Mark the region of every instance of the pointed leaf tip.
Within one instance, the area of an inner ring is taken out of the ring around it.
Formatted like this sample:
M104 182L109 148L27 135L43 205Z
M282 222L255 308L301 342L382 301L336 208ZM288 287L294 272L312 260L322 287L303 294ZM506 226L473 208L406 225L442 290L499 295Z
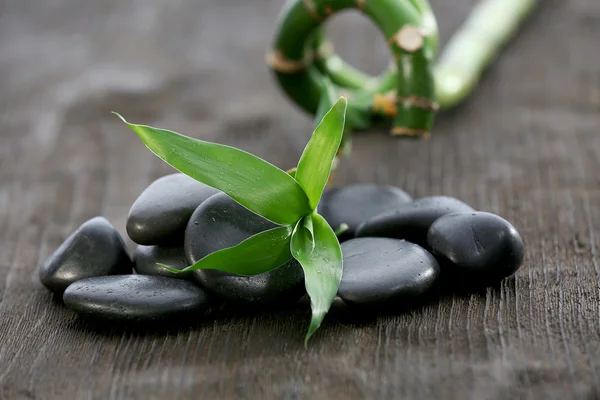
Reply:
M129 124L123 116L116 112L115 111L111 111L111 113L115 115L124 122L124 123Z
M309 328L305 340L305 345L310 338L319 328L337 293L343 270L342 252L337 237L323 217L316 213L311 215L314 232L315 247L312 251L306 244L307 238L305 234L306 229L296 229L292 235L291 251L293 256L301 265L304 271L306 289L310 297L312 314Z
M305 337L304 344L305 348L308 348L308 343L311 338L316 332L318 330L325 315L325 312L321 313L313 313L312 316L310 325L307 333Z
M164 264L160 263L156 263L156 265L165 269L170 272L177 274L178 274L184 271L176 269L175 269L168 266Z
M335 157L339 149L344 133L347 100L342 96L329 110L324 116L314 131L299 161L296 172L294 177L303 189L309 199L311 210L316 210L324 189L329 179Z

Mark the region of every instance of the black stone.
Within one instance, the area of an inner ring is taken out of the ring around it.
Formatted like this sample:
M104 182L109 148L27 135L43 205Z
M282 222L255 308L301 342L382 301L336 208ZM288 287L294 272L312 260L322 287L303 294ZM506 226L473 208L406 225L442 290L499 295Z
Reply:
M134 242L143 245L150 245L171 244L182 239L189 218L196 208L205 200L219 191L180 173L175 173L160 178L155 181L144 190L131 207L127 221L127 233Z
M95 217L85 222L73 233L48 257L44 260L39 269L39 279L46 288L53 292L61 293L72 283L84 278L99 276L132 273L133 266L122 238L119 233L108 220L102 217Z
M439 275L439 266L435 258L423 248L407 241L387 238L355 238L341 244L344 263L344 270L338 292L339 297L348 304L363 306L373 304L386 304L393 303L401 305L404 300L413 300L426 294L433 288Z
M383 186L371 184L355 184L339 188L332 188L325 191L319 204L318 211L327 221L334 230L338 229L342 223L347 224L349 229L338 238L343 241L353 237L358 226L372 217L395 208L412 200L411 196L399 188L391 186Z
M491 285L512 274L518 270L522 264L524 257L524 244L522 238L516 229L506 220L494 214L483 212L450 214L438 219L431 227L428 234L428 243L434 255L440 262L444 275L457 282L468 286L475 287Z
M141 275L155 275L164 276L181 279L193 280L192 272L186 272L177 274L169 271L164 268L157 265L159 263L181 270L189 266L184 252L183 246L176 247L154 246L145 246L139 245L136 249L133 256L134 267L136 272Z
M191 265L207 255L224 248L231 247L256 234L277 226L269 221L240 205L225 194L221 193L213 196L198 207L190 219L186 232L184 248L188 262ZM304 292L304 274L298 262L292 259L273 270L265 273L253 276L242 276L218 270L197 270L192 273L206 291L226 301L251 303L290 302L298 300Z
M101 277L87 278L74 283L65 290L63 297L64 304L83 316L107 320L134 321L138 322L161 320L190 314L199 315L207 306L207 297L202 289L190 282L179 279L157 276L129 275L116 275Z
M418 244L423 247L427 247L427 233L431 225L436 220L444 215L459 212L467 212L474 211L472 207L461 201L452 197L440 196L432 196L418 199L412 202L401 205L392 210L378 215L372 218L363 224L357 229L356 237L384 237L400 239L404 239L413 243Z

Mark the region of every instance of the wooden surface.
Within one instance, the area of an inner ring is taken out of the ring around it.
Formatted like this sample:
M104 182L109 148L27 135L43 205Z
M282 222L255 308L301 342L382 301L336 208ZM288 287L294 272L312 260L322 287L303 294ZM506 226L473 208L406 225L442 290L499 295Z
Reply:
M302 345L309 307L240 315L224 313L181 326L159 328L96 326L81 321L39 285L36 266L76 227L91 216L104 215L123 233L128 207L151 180L172 171L156 158L109 112L115 109L132 121L164 127L201 138L239 146L286 168L292 167L310 134L312 122L281 94L264 63L281 0L0 0L0 399L392 399L600 399L600 174L600 3L596 0L545 0L515 42L503 54L466 105L439 117L431 141L393 141L384 131L363 133L355 139L353 157L341 166L336 183L375 182L396 184L416 196L439 194L455 196L482 210L497 213L514 222L527 244L525 266L498 288L477 295L445 298L409 312L366 318L341 309L333 310L307 351ZM331 25L339 49L347 59L374 73L386 65L387 49L367 20L350 15L337 18ZM464 20L474 0L435 0L433 4L445 39Z

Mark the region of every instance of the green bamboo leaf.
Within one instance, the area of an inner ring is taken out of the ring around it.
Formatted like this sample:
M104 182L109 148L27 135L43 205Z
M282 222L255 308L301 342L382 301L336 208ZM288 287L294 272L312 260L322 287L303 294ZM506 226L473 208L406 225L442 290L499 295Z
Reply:
M182 135L172 131L128 123L123 117L115 113L133 130L154 154L179 171L207 185L223 191L243 206L277 224L290 225L295 223L310 211L309 201L303 189L290 175L273 165L247 152L228 146L204 141Z
M307 215L297 223L293 231L291 241L291 249L302 249L303 254L308 256L314 251L315 245L313 226L311 215Z
M206 256L193 265L181 270L171 268L163 264L158 264L174 273L179 273L201 269L215 269L240 275L250 276L260 274L274 269L291 259L290 244L292 230L290 225L271 229L257 234L243 241L237 245L217 251Z
M310 241L311 247L311 253L313 249L314 251L315 246L314 229L312 218L309 214L301 220L302 224L302 228L304 229L307 234Z
M312 136L305 149L299 161L295 175L296 180L304 190L308 197L311 209L315 210L328 180L332 168L332 164L341 142L344 133L345 117L347 102L346 97L341 97L323 118L318 126L314 131Z
M312 317L308 332L305 339L305 345L320 326L337 293L343 270L342 253L337 237L329 225L322 216L315 213L311 215L314 231L315 245L314 250L310 251L310 246L306 244L307 236L304 229L295 229L291 243L291 251L293 256L302 266L305 276L305 286L311 300Z

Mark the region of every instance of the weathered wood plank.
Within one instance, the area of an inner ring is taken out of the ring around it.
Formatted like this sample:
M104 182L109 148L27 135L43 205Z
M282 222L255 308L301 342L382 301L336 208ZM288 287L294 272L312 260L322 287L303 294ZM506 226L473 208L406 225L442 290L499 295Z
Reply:
M545 1L518 38L501 56L466 105L440 116L431 141L396 141L379 131L356 135L353 156L338 171L337 183L373 181L398 185L416 196L443 194L459 197L475 207L505 216L521 231L527 244L526 265L499 287L478 295L448 297L408 312L372 317L354 315L342 306L334 309L307 350L301 347L309 306L250 314L221 313L193 323L164 329L100 326L80 321L42 288L37 279L37 266L78 224L97 214L106 215L123 234L128 206L152 179L171 172L109 113L115 109L134 121L162 126L202 138L239 146L286 168L300 155L313 123L284 98L263 63L281 1L128 1L110 2L64 0L52 1L0 1L0 306L0 399L50 399L251 398L320 399L457 398L495 399L518 398L596 398L600 396L600 189L600 57L596 51L600 30L600 3L594 0ZM332 23L332 31L343 54L372 72L385 65L387 51L368 22L349 15ZM433 1L444 38L464 20L474 0Z

